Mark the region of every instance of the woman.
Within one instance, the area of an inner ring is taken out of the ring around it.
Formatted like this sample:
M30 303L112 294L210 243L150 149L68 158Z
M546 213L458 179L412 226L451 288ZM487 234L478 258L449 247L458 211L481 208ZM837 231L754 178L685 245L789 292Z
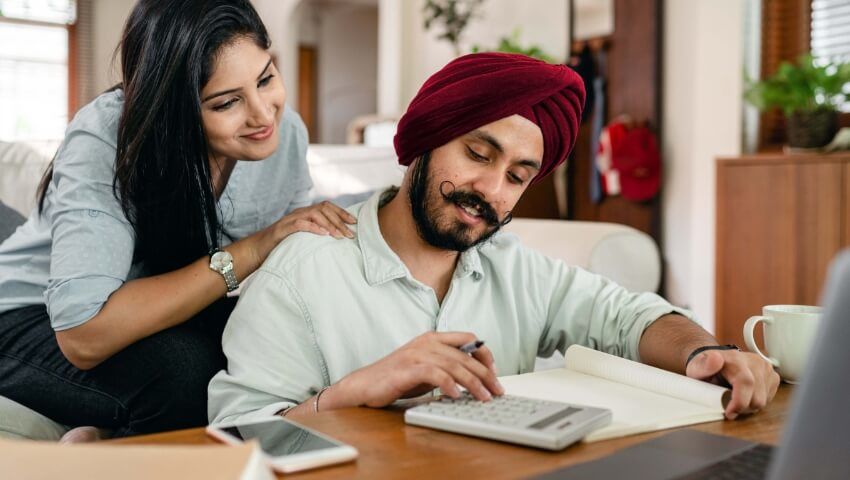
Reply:
M219 338L233 302L224 295L255 270L280 241L298 230L320 235L353 236L345 224L356 220L333 204L306 206L311 183L305 159L307 135L299 116L284 106L285 90L268 50L270 43L264 26L248 0L139 0L125 25L121 46L123 84L97 98L76 115L40 188L39 208L22 228L0 246L0 394L69 426L87 425L114 430L115 437L206 424L206 383L225 364Z

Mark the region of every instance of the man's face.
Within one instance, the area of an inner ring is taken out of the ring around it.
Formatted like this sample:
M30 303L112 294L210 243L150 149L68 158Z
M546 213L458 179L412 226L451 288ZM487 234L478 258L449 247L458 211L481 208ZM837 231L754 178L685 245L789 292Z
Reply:
M411 168L409 180L409 194L413 214L419 233L425 241L434 247L461 252L491 237L499 228L539 170L543 156L543 137L539 127L522 116L513 115L481 127L446 144L417 160Z

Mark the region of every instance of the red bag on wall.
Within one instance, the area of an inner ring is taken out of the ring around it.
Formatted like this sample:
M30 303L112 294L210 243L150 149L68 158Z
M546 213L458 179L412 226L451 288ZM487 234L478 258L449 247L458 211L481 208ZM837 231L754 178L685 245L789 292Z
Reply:
M600 138L596 162L602 178L603 191L608 195L621 195L625 198L635 201L645 201L654 197L660 188L661 174L661 162L655 134L646 125L636 126L626 118L619 118L603 129Z

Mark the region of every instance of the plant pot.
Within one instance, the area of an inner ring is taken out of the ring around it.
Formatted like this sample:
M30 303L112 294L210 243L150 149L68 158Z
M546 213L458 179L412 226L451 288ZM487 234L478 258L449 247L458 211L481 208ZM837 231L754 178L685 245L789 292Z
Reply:
M837 130L837 112L832 110L824 109L812 111L797 111L786 117L787 123L788 142L790 147L795 148L817 148L827 145L833 138Z

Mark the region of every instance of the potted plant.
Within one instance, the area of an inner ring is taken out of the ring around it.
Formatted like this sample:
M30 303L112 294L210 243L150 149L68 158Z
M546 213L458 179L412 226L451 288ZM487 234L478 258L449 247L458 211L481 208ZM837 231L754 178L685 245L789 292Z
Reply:
M471 20L477 16L485 0L426 0L423 10L424 14L424 26L427 31L436 23L442 24L443 31L437 37L451 42L455 57L461 56L461 35Z
M485 51L493 51L509 53L516 53L521 54L544 61L548 63L558 63L554 58L549 55L538 45L523 46L520 41L520 36L521 30L518 28L513 31L511 35L501 37L498 46L494 48L488 48L477 45L472 46L472 52L475 53Z
M794 148L817 148L828 144L837 130L837 111L850 93L850 63L837 63L816 61L811 55L803 55L796 64L782 63L776 73L767 79L755 82L748 80L745 95L747 101L762 111L775 107L781 108L786 118L789 147Z

